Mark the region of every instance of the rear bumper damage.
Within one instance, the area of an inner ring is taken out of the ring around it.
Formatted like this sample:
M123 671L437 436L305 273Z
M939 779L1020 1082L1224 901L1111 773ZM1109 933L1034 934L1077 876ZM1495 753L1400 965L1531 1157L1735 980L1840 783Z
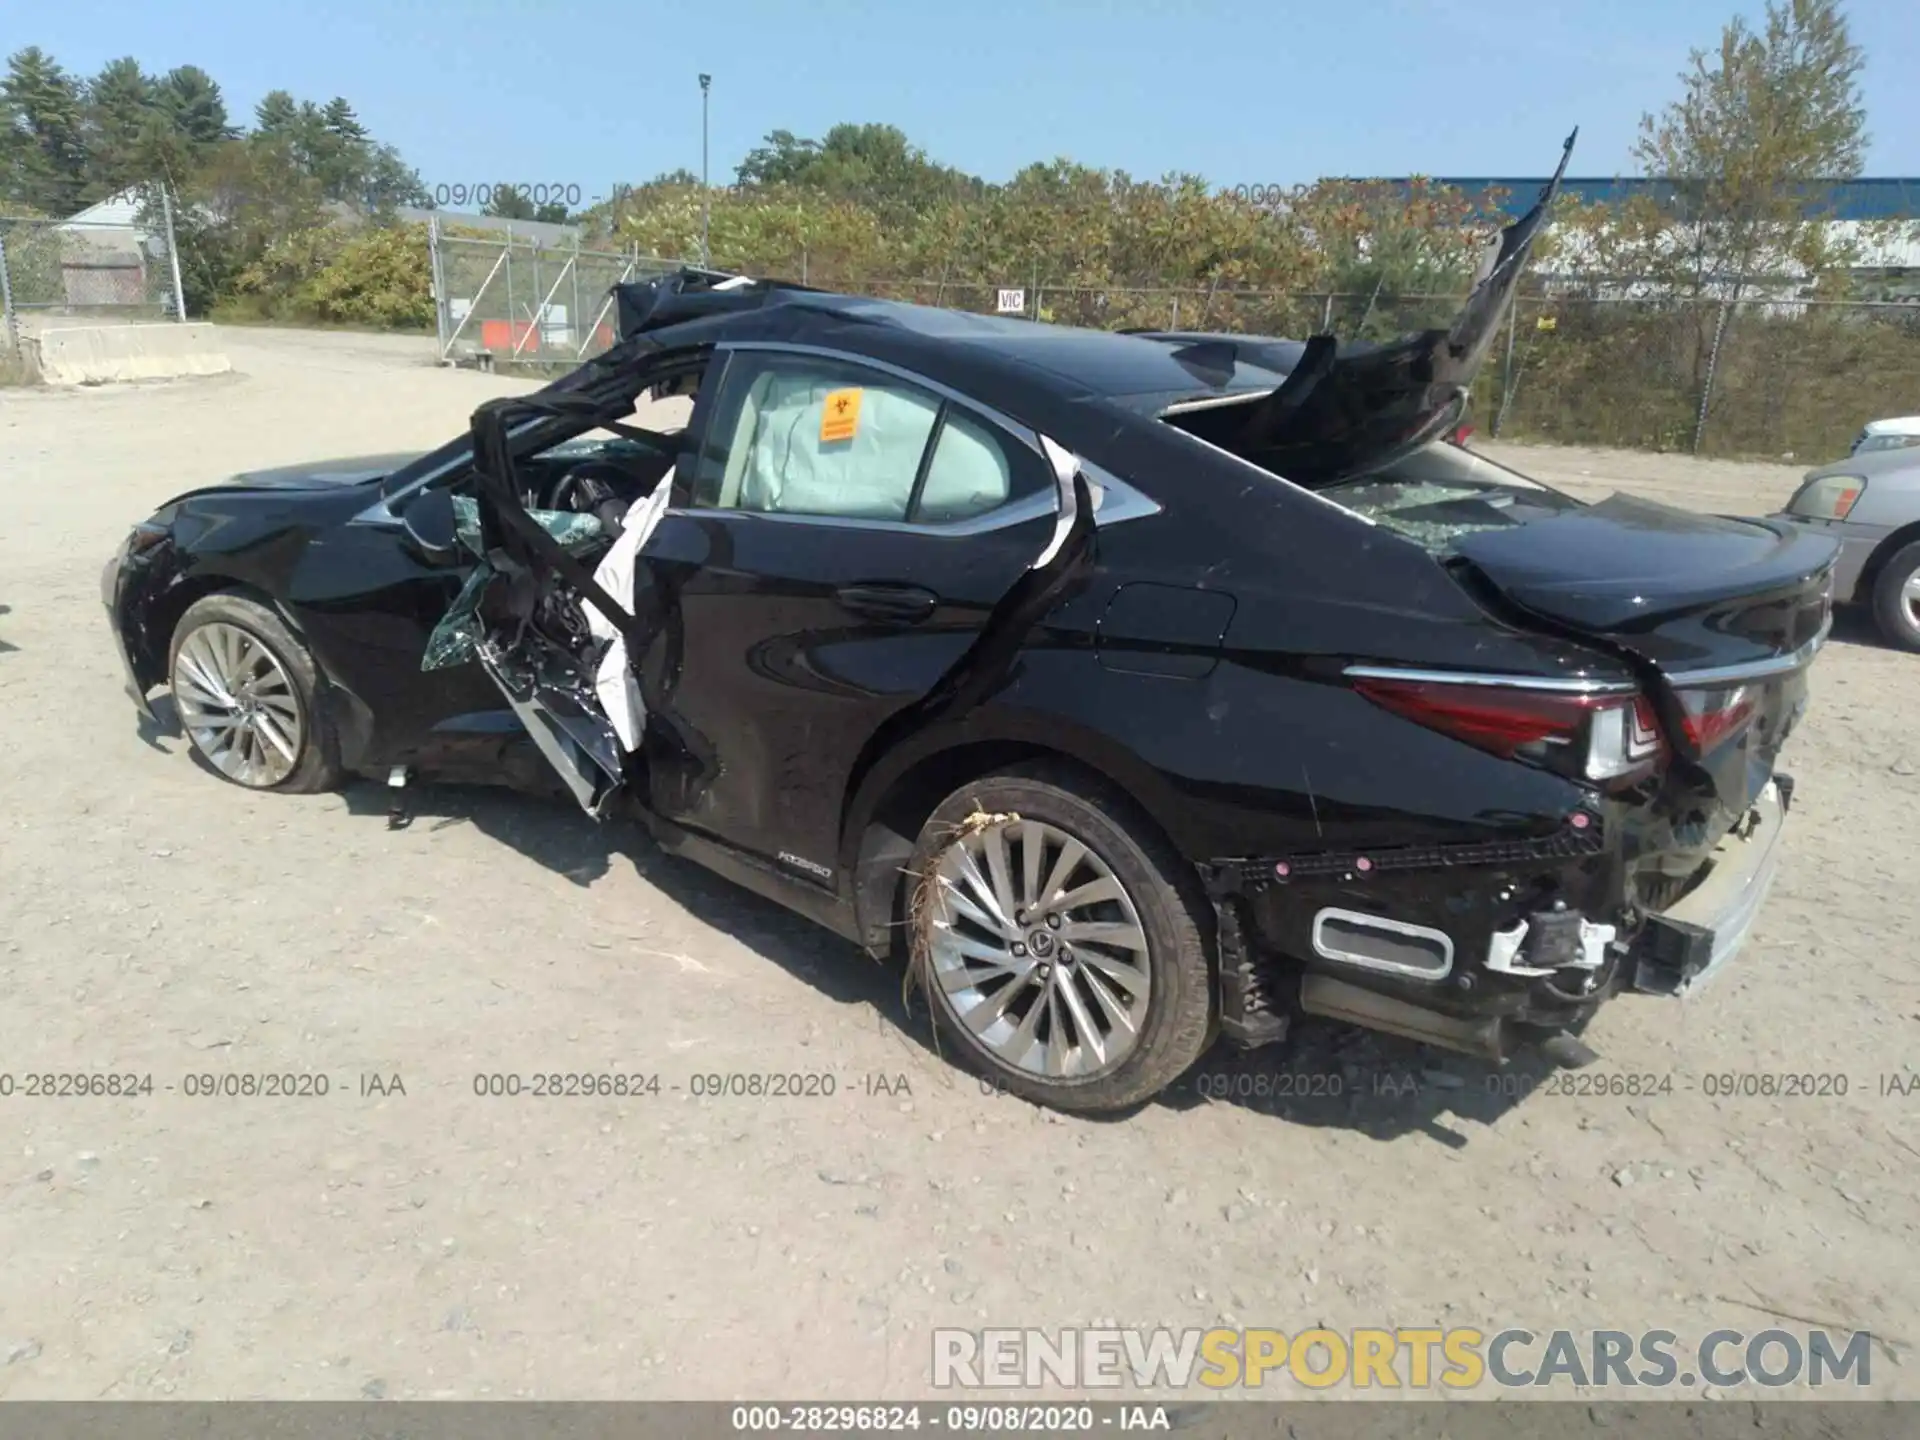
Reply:
M1631 882L1617 842L1597 815L1576 815L1561 833L1528 842L1411 848L1352 855L1233 860L1202 871L1220 916L1221 1030L1230 1041L1253 1046L1283 1039L1295 1013L1315 1014L1502 1062L1531 1040L1578 1032L1607 998L1624 990L1671 997L1691 994L1742 951L1777 874L1793 787L1791 776L1775 775L1717 845L1677 900L1645 912L1630 903Z

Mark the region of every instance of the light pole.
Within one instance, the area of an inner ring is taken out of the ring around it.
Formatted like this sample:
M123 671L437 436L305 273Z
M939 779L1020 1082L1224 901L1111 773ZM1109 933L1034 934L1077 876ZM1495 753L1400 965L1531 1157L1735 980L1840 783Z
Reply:
M709 212L710 200L708 182L708 125L710 74L703 73L698 76L702 97L702 167L701 176L702 198L701 233L701 260L703 268L710 268L709 237Z

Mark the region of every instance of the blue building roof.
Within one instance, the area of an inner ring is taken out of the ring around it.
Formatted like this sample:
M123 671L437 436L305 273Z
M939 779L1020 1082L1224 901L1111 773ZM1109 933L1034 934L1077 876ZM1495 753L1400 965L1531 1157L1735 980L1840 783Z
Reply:
M1840 220L1859 221L1920 218L1920 178L1878 177L1826 182L1809 198L1808 213ZM1545 177L1523 178L1475 177L1434 177L1427 183L1448 186L1516 218L1532 205L1546 182ZM1639 194L1661 199L1671 194L1671 184L1664 179L1640 177L1566 177L1562 183L1562 192L1577 197L1581 203L1618 203ZM1388 183L1407 184L1405 177Z

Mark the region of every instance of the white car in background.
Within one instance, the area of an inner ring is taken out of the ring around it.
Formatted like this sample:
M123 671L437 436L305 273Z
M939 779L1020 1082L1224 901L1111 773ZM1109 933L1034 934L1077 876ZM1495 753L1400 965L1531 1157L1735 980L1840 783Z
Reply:
M1856 439L1848 455L1852 456L1886 450L1920 446L1920 414L1872 421Z

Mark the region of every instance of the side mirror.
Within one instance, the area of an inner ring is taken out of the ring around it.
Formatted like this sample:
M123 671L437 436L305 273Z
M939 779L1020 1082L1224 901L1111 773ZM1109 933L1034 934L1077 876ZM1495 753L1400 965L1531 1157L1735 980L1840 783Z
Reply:
M445 487L429 486L417 492L407 501L399 516L410 546L422 559L432 563L445 563L458 557L458 539L452 492Z

